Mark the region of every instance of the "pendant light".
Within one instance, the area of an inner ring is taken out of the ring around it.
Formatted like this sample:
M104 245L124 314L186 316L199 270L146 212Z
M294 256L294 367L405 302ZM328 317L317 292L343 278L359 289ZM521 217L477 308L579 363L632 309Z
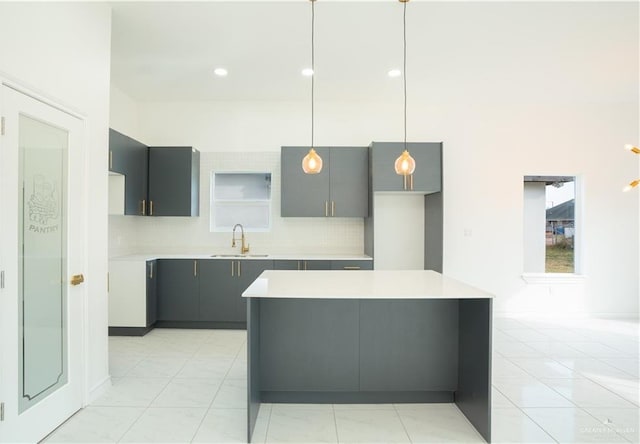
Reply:
M311 26L311 146L309 151L302 161L302 167L305 174L317 174L321 172L323 164L322 159L317 153L314 148L314 79L315 75L314 56L314 39L315 13L314 8L315 0L310 0L312 13Z
M404 149L401 155L395 161L394 167L397 174L405 176L405 182L406 180L406 176L412 175L415 170L416 162L410 154L407 148L407 98L406 75L406 6L409 0L399 0L403 5L403 80L404 102Z

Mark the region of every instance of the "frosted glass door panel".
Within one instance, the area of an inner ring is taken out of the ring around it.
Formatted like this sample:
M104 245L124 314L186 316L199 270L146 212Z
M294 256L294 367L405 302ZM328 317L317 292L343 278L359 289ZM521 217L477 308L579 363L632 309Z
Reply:
M66 247L66 216L68 132L21 114L19 120L19 234L19 346L19 411L23 412L49 395L67 382L67 336Z

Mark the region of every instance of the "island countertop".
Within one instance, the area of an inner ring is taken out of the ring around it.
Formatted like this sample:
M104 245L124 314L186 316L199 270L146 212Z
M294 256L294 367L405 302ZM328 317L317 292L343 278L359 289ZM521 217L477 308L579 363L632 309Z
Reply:
M340 271L275 271L269 270L262 273L241 295L246 298L291 298L314 299L491 299L494 295L430 270L396 270Z

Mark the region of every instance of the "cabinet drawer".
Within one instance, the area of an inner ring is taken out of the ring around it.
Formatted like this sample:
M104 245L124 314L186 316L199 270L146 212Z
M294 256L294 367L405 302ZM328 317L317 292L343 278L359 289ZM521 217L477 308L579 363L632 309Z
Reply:
M373 270L373 260L333 260L331 268L333 270Z

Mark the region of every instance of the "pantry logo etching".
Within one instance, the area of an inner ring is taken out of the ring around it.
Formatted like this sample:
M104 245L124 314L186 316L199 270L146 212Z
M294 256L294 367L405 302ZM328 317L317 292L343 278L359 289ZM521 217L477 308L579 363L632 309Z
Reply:
M57 188L55 183L46 180L44 175L39 174L34 176L33 181L33 189L28 202L29 225L29 231L37 233L50 233L58 231L59 205L59 199L57 199Z

